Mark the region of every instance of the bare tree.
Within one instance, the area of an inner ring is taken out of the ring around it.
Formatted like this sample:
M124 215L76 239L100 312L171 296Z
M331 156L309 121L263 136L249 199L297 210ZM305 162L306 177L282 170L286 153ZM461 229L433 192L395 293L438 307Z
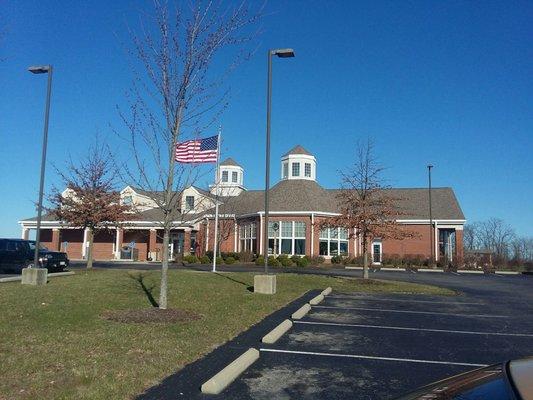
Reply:
M479 248L478 241L479 243L478 236L479 224L477 223L469 223L464 226L463 234L463 238L464 248L467 250L473 250Z
M518 237L513 240L511 244L512 250L512 259L518 263L529 262L533 261L533 237Z
M357 148L357 159L352 168L342 173L342 189L337 196L339 203L341 215L333 218L325 224L347 228L351 238L355 236L361 239L364 263L363 274L364 279L368 279L368 245L373 238L387 239L387 238L399 240L417 235L413 232L403 229L396 221L403 213L397 205L401 199L391 196L387 191L390 187L385 184L382 175L384 167L380 165L374 155L374 147L372 141L368 140L364 143L360 143Z
M98 141L89 148L86 158L80 160L77 164L70 160L65 172L57 170L66 188L63 192L54 187L50 200L51 206L49 210L59 221L66 222L71 226L85 229L88 228L88 236L87 269L92 268L93 260L93 241L96 231L107 229L131 218L131 208L126 205L122 205L120 201L120 193L115 190L115 182L116 174L113 168L114 164L111 155L105 146L99 145Z
M482 247L493 251L498 260L505 260L508 258L511 244L515 237L514 230L502 220L498 218L491 218L486 221L480 222L478 228L479 245Z
M134 45L133 56L141 63L143 74L139 74L132 88L128 115L120 113L128 129L128 142L132 152L131 163L125 170L128 180L149 193L154 193L153 200L161 212L160 225L163 231L162 267L159 308L167 309L167 284L170 232L175 222L183 218L179 205L182 191L198 178L198 171L175 163L175 150L177 143L188 138L196 138L211 127L227 104L229 92L224 87L225 79L238 63L247 57L242 46L254 36L256 32L250 32L252 26L261 16L257 13L251 13L244 2L228 6L221 2L205 1L191 2L188 8L182 6L172 9L168 4L155 1L154 25L144 29L141 35L131 32ZM223 64L229 66L219 75L213 67L216 55L231 48L236 48L232 53L225 53L227 57Z

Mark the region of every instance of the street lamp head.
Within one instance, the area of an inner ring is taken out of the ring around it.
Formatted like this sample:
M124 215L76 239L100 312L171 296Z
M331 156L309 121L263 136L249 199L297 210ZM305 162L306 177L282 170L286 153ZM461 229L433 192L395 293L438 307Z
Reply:
M28 69L31 73L38 74L48 73L50 71L51 67L50 65L46 65L44 66L30 66Z
M433 168L433 165L429 164L430 165L427 165L428 170L429 169Z
M271 50L271 54L276 55L281 58L288 58L293 57L295 56L294 51L293 49L287 48L285 49L279 49Z

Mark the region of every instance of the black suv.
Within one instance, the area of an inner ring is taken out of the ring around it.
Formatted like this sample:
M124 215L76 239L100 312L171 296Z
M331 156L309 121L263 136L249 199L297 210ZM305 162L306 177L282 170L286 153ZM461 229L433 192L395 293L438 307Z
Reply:
M0 271L7 272L21 273L23 268L33 266L34 258L34 254L36 242L35 241L19 239L4 239L0 238ZM70 264L66 253L50 251L45 246L40 246L39 253L39 267L43 268L47 268L49 272L57 272L62 271Z

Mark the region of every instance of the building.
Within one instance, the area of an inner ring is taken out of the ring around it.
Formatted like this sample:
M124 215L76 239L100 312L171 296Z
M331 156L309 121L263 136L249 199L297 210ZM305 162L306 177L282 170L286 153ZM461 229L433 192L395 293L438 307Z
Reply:
M359 240L343 228L319 229L322 223L338 213L336 194L339 189L325 189L317 183L317 165L315 157L301 146L296 146L281 157L281 179L270 192L269 254L322 255L327 259L337 254L355 256L362 255L362 246ZM222 252L236 252L247 251L261 255L264 212L264 190L246 190L244 183L244 168L230 158L221 163L219 170L220 187L211 186L209 191L193 186L184 189L180 202L179 217L171 233L170 253L174 259L179 255L194 252L201 254L214 248L214 206L219 201L219 217L220 247ZM135 258L142 260L159 260L161 251L162 231L158 222L160 215L153 199L159 194L128 186L120 192L123 203L135 204L141 214L120 228L98 232L94 239L94 258L103 260L131 258L127 250L134 248ZM428 188L394 188L388 189L393 197L402 199L398 205L406 216L397 222L418 233L417 238L401 240L374 239L368 246L374 263L380 263L384 255L429 257L431 253ZM463 256L463 228L465 218L452 188L432 188L432 208L434 239L434 254L436 259L454 260ZM46 216L42 223L41 239L48 248L66 251L71 259L82 259L86 253L86 233L81 229L67 226ZM23 238L27 238L30 229L36 229L36 218L20 221Z

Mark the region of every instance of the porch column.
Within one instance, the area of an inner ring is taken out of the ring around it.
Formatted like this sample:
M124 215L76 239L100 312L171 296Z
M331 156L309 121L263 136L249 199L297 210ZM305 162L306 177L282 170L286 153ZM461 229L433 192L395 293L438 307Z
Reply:
M156 246L156 241L157 233L156 229L150 229L149 234L148 255L148 256L152 261L156 261L157 257Z
M121 228L116 228L115 241L115 259L120 259L120 254L121 248L123 244L123 229Z
M237 239L238 231L237 222L235 222L234 225L234 252L238 252L237 243L238 245L238 237Z
M189 228L185 228L184 231L184 236L183 251L183 255L190 255L191 243L191 229Z
M310 234L311 232L310 241L310 256L313 257L314 255L314 233L315 231L314 215L315 214L311 213L311 225Z
M434 220L434 247L435 261L438 261L439 257L438 251L439 247L438 245L439 241L438 232L437 222L438 221Z
M209 251L209 223L210 225L209 219L207 219L206 228L205 245L205 250L206 252Z
M53 228L52 231L52 235L51 246L53 251L59 251L60 249L60 230L57 228Z
M23 227L22 229L22 233L21 238L24 240L28 240L29 238L29 228L27 228Z
M260 214L260 238L259 242L260 244L258 254L263 254L263 248L264 250L263 243L263 228L264 230L263 224L264 226L263 220L263 216L264 215Z
M87 249L87 245L89 230L90 229L86 228L84 230L82 248L82 258L85 259L87 254L86 255Z

